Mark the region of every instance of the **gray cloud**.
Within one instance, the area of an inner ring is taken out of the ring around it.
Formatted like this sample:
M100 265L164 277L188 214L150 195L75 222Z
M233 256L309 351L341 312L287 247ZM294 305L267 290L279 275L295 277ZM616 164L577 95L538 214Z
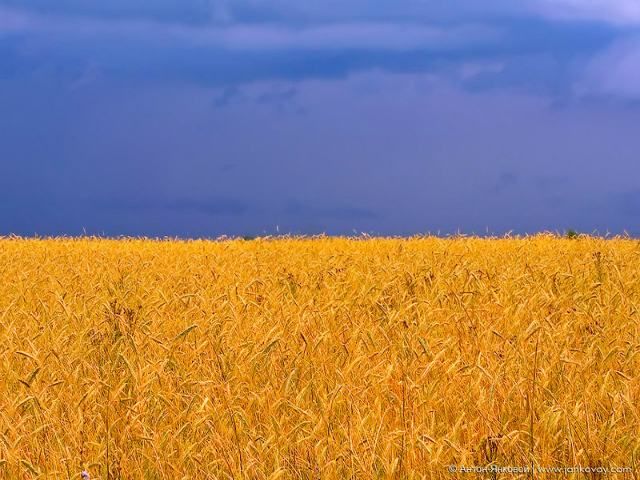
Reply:
M154 22L134 18L116 22L102 18L54 17L21 10L0 8L0 54L4 60L0 65L0 77L38 77L45 72L48 79L67 83L72 88L97 80L131 82L189 83L230 87L226 93L230 96L242 84L268 79L300 80L310 78L342 78L356 72L380 69L391 72L430 72L446 75L466 88L480 90L494 88L514 87L559 96L573 95L572 86L583 76L580 65L584 58L607 47L617 37L612 29L590 26L571 26L528 20L488 20L474 23L457 22L424 24L417 21L358 21L296 25L287 23L210 25L200 26ZM213 101L220 106L239 97L221 96Z
M314 0L162 1L100 2L25 0L0 2L0 157L5 159L1 178L0 227L3 232L81 233L84 226L91 232L209 236L280 231L350 233L355 229L386 234L463 230L481 232L622 228L631 224L636 195L639 110L636 104L636 47L633 35L603 14L565 14L567 1L542 8L540 1L424 1ZM303 108L306 115L290 115Z
M113 20L134 19L147 19L157 21L192 23L207 23L216 18L215 14L217 10L213 4L222 2L210 2L206 0L156 0L152 2L145 0L120 0L98 1L70 0L60 0L53 2L46 0L0 0L0 6L23 9L36 13L64 16L78 16L104 18ZM2 16L8 15L5 10Z
M8 9L0 7L0 33L69 36L94 40L103 37L126 38L140 42L178 43L199 48L218 48L230 51L313 50L322 49L374 49L394 51L402 51L416 49L455 50L471 45L499 43L501 36L497 29L484 25L468 24L443 26L423 23L355 22L294 26L286 24L234 24L218 26L191 26L164 24L139 20L123 20L115 22L97 18L55 17L41 15L20 9Z
M628 37L624 37L609 47L596 55L590 61L583 76L577 81L576 88L577 93L584 96L607 96L617 99L640 100L640 37L635 35Z
M268 105L276 109L281 112L291 112L304 113L307 111L302 107L296 104L296 99L298 92L297 88L291 86L284 88L278 88L267 91L259 95L256 99L257 104Z
M290 23L331 22L357 19L374 20L382 18L398 20L429 18L441 21L464 18L485 18L489 16L529 16L534 15L566 20L592 20L622 24L637 23L640 19L640 7L635 0L525 0L518 2L503 0L489 0L483 3L472 0L458 0L447 2L416 0L391 1L383 0L373 3L366 0L310 0L303 2L292 0L156 0L152 2L144 0L111 0L107 2L89 2L81 0L60 0L53 2L46 0L0 0L0 5L49 14L92 17L120 20L130 18L148 19L170 23L201 24L242 22L247 23L270 23L279 21Z
M528 0L534 10L546 16L557 19L568 20L602 21L622 25L636 25L640 24L640 3L635 0Z
M112 0L108 2L89 2L81 0L60 0L53 2L46 0L0 0L0 6L19 8L38 13L65 16L104 18L109 20L144 19L167 23L176 23L200 25L205 24L254 23L283 23L299 25L351 21L378 21L382 19L397 21L413 21L427 18L431 21L443 21L480 18L489 15L503 14L513 15L527 10L523 5L507 0L492 0L482 3L472 0L459 0L452 2L441 2L418 0L407 0L399 1L383 0L373 3L366 0L310 0L303 2L292 0L156 0L152 2L144 0Z
M223 108L238 102L245 100L245 98L240 88L235 85L224 87L219 94L215 96L213 103L216 108Z

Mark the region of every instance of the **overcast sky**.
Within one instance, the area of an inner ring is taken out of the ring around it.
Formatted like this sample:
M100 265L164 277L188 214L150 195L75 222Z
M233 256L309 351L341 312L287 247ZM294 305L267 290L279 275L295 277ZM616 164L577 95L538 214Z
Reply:
M79 234L203 237L223 235L306 234L338 234L495 233L575 230L640 234L640 2L636 0L101 0L0 0L0 234L40 235Z

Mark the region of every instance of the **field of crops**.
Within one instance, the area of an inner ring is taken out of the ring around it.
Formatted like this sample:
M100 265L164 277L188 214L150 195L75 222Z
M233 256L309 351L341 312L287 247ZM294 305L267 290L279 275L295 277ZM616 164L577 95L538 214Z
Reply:
M78 478L85 468L93 479L452 478L448 465L619 466L636 468L640 449L640 242L631 239L561 238L545 235L517 239L438 238L388 239L297 238L211 241L179 241L68 239L0 239L0 479Z

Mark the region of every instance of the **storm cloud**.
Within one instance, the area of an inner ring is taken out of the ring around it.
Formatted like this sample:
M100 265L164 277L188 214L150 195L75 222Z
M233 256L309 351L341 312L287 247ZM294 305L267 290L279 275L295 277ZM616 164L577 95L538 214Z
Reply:
M529 232L575 228L587 231L634 231L638 147L640 15L636 2L583 0L471 1L321 1L117 0L110 2L0 0L0 234L67 234L215 236L285 233L408 234L427 232Z

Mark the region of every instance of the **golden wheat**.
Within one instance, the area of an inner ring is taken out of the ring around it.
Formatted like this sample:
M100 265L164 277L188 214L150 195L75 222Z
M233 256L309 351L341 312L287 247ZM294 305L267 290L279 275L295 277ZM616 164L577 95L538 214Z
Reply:
M624 466L635 468L640 448L640 243L631 239L563 238L541 235L513 239L442 238L390 239L299 238L210 241L172 241L77 239L0 239L0 479L78 478L84 468L96 479L453 478L447 465Z

